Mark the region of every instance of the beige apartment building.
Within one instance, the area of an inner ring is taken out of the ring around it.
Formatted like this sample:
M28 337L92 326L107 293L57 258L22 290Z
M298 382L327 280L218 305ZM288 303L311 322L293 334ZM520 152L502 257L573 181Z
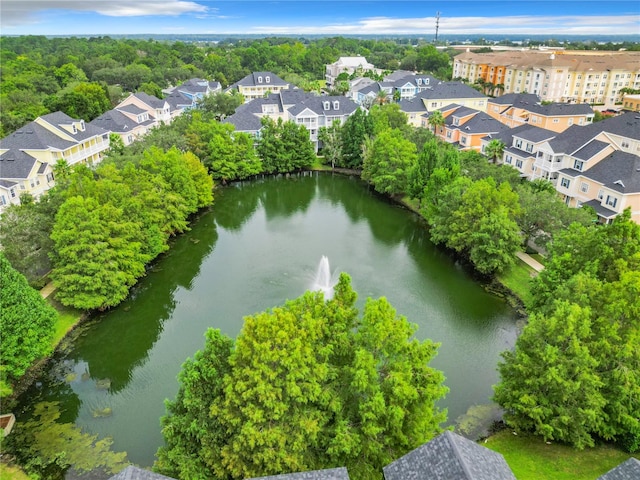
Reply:
M487 84L496 85L501 93L531 93L539 96L541 101L598 104L613 106L622 102L623 95L619 91L624 88L640 89L640 52L597 52L521 50L521 51L503 51L487 53L474 53L467 51L455 57L453 65L453 78L463 78L473 83L480 79Z

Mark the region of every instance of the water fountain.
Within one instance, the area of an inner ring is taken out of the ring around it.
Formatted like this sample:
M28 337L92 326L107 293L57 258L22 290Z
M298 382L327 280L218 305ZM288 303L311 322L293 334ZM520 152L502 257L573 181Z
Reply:
M333 295L333 288L337 282L332 277L328 257L323 255L320 261L311 290L315 291L319 290L323 292L325 299L331 299Z

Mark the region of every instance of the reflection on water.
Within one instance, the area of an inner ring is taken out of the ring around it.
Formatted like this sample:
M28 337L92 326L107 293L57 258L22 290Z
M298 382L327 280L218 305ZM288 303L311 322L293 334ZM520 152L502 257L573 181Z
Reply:
M164 413L164 398L173 398L178 388L176 377L184 360L203 346L205 329L212 326L233 337L240 331L243 316L270 308L303 293L314 275L320 258L327 254L332 269L350 273L361 307L367 297L386 296L400 314L419 326L418 338L430 338L442 345L433 366L444 371L451 392L442 403L448 410L452 421L474 404L486 404L497 377L495 368L500 352L512 346L516 336L515 314L502 301L484 291L444 253L431 245L422 219L376 196L357 179L325 174L307 174L303 176L268 178L234 185L216 192L215 206L195 219L190 231L174 240L171 250L157 260L123 305L96 316L79 330L70 350L57 356L37 383L22 398L24 411L40 400L60 401L64 421L74 421L89 432L113 436L115 451L127 451L131 460L141 466L150 466L161 440L159 419Z

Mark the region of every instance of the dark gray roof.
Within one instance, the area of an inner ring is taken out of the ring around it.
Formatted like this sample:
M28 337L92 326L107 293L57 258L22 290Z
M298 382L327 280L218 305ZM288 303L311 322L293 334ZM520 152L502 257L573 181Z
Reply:
M58 129L65 134L71 136L76 141L80 142L88 138L108 133L102 129L85 123L85 129L84 130L77 129L76 133L72 133L61 127L61 125L68 125L82 121L79 119L75 119L62 112L59 111L41 116L40 118ZM52 133L51 135L55 137Z
M471 107L460 106L460 107L455 110L455 111L451 113L449 117L453 118L454 117L462 118L471 115L478 114L479 112L480 111L470 108Z
M128 113L131 113L136 115L147 112L147 110L143 109L140 107L134 104L128 104L123 106L117 107L117 110L124 111Z
M268 85L285 86L289 84L276 75L271 72L253 72L237 82L230 86L232 87L237 86L263 86ZM259 77L262 77L262 82L258 81ZM269 76L269 82L266 81Z
M591 127L595 127L601 129L601 131L612 133L635 140L640 140L640 112L629 112L624 114L612 117L588 126Z
M257 477L249 480L349 480L349 476L346 467L341 467L339 468L327 469L303 472L284 474L262 477Z
M527 104L531 105L535 105L540 103L540 98L536 94L526 93L508 93L503 95L489 100L490 103L507 106L513 105L517 103Z
M403 99L399 101L400 109L404 112L427 112L427 108L421 100L416 98L412 98L410 99Z
M140 124L130 118L119 111L114 109L106 112L90 122L91 125L94 125L106 130L119 133L125 133L132 130L139 125L149 125L153 123L153 120L148 120L141 123Z
M37 160L30 155L17 149L12 149L0 155L0 178L7 179L27 179Z
M237 112L232 115L224 119L221 123L229 123L235 126L236 131L243 132L255 132L259 131L262 127L261 118L249 112Z
M636 480L640 479L640 461L637 459L632 457L598 478L597 480Z
M109 478L108 480L175 480L170 477L168 477L146 470L130 465L123 470L117 474Z
M183 109L187 107L193 107L195 104L195 100L185 95L180 91L176 91L178 90L172 92L165 96L164 100L169 104L172 111Z
M495 452L450 431L444 433L383 468L385 480L515 480L515 477L501 454Z
M505 131L510 128L496 120L484 112L467 107L460 106L445 118L445 123L448 128L456 129L464 133L476 134L483 133L497 133ZM463 123L458 125L454 125L454 118L471 117Z
M206 93L207 91L220 89L221 86L219 82L213 81L209 81L204 79L196 78L192 78L173 88L172 90L173 92L180 91L186 92L191 94Z
M1 179L0 180L0 187L2 187L8 189L18 184L17 183L17 182Z
M530 105L526 107L528 111L545 116L561 116L584 115L593 115L593 109L589 104L581 103L570 104L564 103L552 103L554 104L538 105ZM522 104L516 104L517 107L522 107Z
M354 101L347 97L341 96L319 96L311 95L287 110L294 116L299 114L307 108L319 115L334 116L338 116L349 115L354 112L359 107ZM329 102L329 109L325 108L325 102ZM335 102L338 102L338 109L335 109Z
M430 100L456 98L486 98L486 95L483 94L461 82L451 81L453 82L441 82L417 94L418 97Z
M165 100L158 99L157 97L148 94L144 92L137 92L133 95L142 101L146 104L153 108L158 109L164 108Z
M620 151L615 151L592 167L583 172L582 175L604 185L609 188L624 194L635 193L640 193L640 156Z
M592 158L606 149L611 147L608 143L596 140L591 140L586 144L576 151L572 152L572 156L578 159L583 160L588 160Z
M584 203L582 205L590 206L596 211L597 215L606 219L615 217L618 213L614 211L602 206L600 200L595 199ZM631 478L637 478L635 477L628 477Z
M395 81L408 76L415 75L413 72L404 70L397 70L386 76L384 78L385 81Z

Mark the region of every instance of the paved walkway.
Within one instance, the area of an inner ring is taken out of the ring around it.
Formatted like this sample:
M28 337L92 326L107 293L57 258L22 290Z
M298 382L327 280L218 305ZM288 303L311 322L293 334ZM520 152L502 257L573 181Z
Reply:
M44 287L40 290L40 293L43 298L47 298L48 297L55 291L55 288L52 282L50 282Z
M517 252L516 255L524 262L538 272L542 271L544 268L544 266L536 260L529 255L523 252Z

